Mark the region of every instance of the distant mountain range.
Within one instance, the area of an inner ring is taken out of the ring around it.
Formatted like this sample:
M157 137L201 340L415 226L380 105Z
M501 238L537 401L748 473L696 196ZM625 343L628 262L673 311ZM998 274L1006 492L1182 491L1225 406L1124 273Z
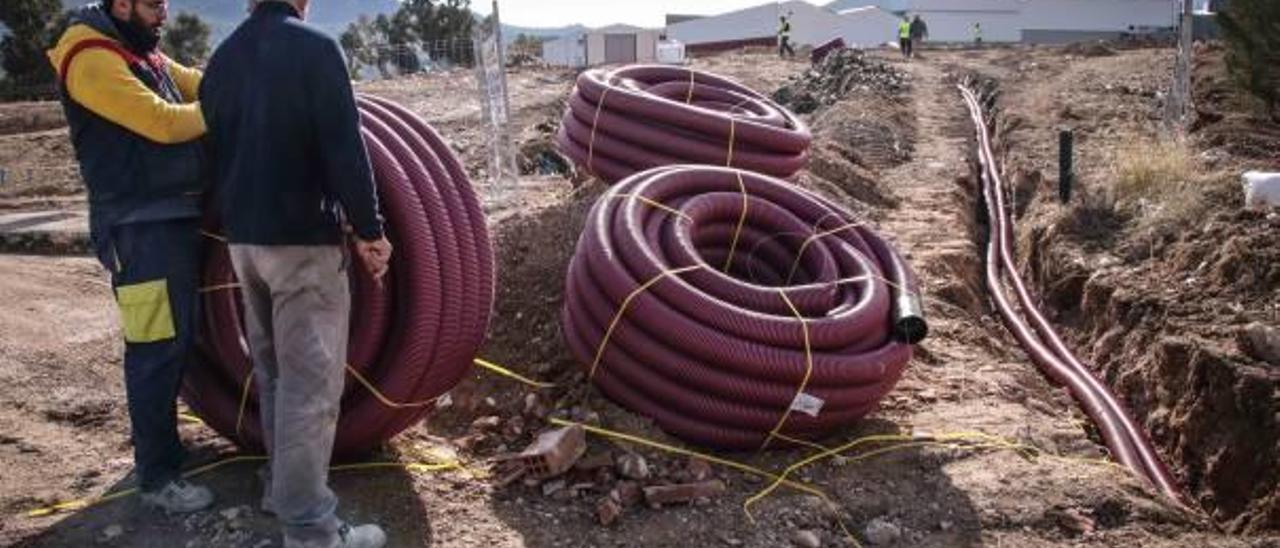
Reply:
M339 34L362 15L374 16L393 13L399 8L399 0L319 0L312 2L308 21L335 35ZM211 39L215 44L227 36L246 16L246 2L242 0L170 0L170 14L174 15L185 12L197 14L213 27ZM503 25L504 38L508 43L520 34L539 36L561 36L586 28L578 25L555 28L534 28ZM87 4L90 0L62 0L64 5L69 8Z

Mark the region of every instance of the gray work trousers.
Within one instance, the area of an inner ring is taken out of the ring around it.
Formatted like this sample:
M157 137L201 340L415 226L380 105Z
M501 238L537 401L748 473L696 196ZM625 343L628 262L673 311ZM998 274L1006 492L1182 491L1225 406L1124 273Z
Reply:
M285 538L307 546L332 546L338 541L337 497L328 486L328 472L343 388L347 348L350 300L345 249L339 246L259 246L234 244L230 246L230 256L242 289L246 329L259 397L263 434L270 460L264 501L269 502L284 526Z

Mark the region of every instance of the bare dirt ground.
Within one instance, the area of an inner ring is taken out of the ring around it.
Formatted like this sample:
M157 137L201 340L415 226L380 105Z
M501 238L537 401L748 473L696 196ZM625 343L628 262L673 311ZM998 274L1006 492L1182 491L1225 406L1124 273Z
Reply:
M523 447L553 416L586 421L667 443L675 443L643 419L621 410L587 387L560 339L557 317L562 302L564 271L598 184L575 188L561 175L532 176L503 193L485 192L499 264L499 291L490 338L480 355L557 387L540 391L478 369L431 419L398 437L376 460L419 463L454 455L476 472L348 471L333 475L345 516L386 524L393 546L840 546L858 543L897 546L1280 546L1280 539L1257 530L1245 537L1221 533L1207 513L1170 502L1121 469L1099 461L1106 456L1068 397L1044 380L992 317L979 278L978 231L966 161L972 133L952 80L968 66L1011 76L1015 58L1045 64L1047 71L1065 71L1074 62L1051 49L936 52L914 63L890 62L907 73L907 96L855 95L809 116L817 137L814 165L797 180L862 212L906 253L923 279L933 333L879 413L823 443L832 446L873 434L930 435L978 431L1038 450L1030 453L970 444L909 443L878 455L866 451L889 446L870 445L801 470L795 477L824 491L830 501L783 488L744 514L743 501L767 485L754 476L639 445L592 436L588 456L606 462L642 457L650 470L647 477L628 484L615 466L573 471L563 482L501 486L484 472L486 459ZM0 257L0 468L0 546L279 547L273 521L253 508L259 492L252 463L232 464L200 477L221 496L214 510L183 519L144 515L131 497L74 512L32 518L24 512L54 502L100 495L129 485L130 460L116 324L104 275L90 258ZM424 114L457 148L478 181L484 167L478 111L465 100L473 86L468 73L366 84L361 91L388 96ZM520 147L537 146L554 132L573 74L525 67L509 76ZM710 477L724 481L727 492L688 505L627 507L611 527L597 524L597 506L610 490L626 485L657 485ZM728 75L768 93L808 66L756 51L696 60L695 66ZM197 422L185 422L182 429L197 463L214 461L235 450ZM809 453L795 450L723 456L776 472ZM886 127L910 154L865 154L884 145L868 138L867 127Z

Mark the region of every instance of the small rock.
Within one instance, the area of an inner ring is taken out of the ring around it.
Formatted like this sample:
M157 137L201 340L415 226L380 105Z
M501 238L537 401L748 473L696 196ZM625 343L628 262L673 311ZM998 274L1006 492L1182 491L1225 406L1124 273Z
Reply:
M647 462L642 456L632 453L628 453L617 459L617 469L620 475L627 478L635 480L644 480L650 477L650 470Z
M688 476L694 481L704 481L711 478L714 472L712 466L704 460L695 458L689 461L687 468Z
M111 524L103 529L99 537L99 542L108 543L124 535L124 527L118 524Z
M953 527L953 523L949 521L943 520L938 525L939 530L945 532L950 531Z
M1249 325L1240 331L1237 340L1240 350L1244 353L1259 360L1275 366L1280 366L1280 331L1258 322Z
M733 537L729 536L722 536L720 540L721 540L725 545L735 547L743 545L743 541Z
M482 432L495 429L501 425L501 418L497 416L487 416L476 419L471 425L471 431Z
M726 489L725 484L717 479L704 482L655 486L643 488L644 499L652 505L659 505L693 501L700 498L714 498L724 493Z
M608 526L616 522L621 515L623 510L622 504L610 497L605 497L597 504L596 514L597 518L601 525Z
M902 535L902 531L898 526L883 518L874 518L866 527L864 531L864 536L870 544L880 546L887 546L897 541Z
M610 495L615 497L624 507L630 507L639 504L643 499L643 491L639 483L631 481L622 481L611 491Z
M612 468L615 464L612 453L608 451L592 454L585 457L578 461L574 466L575 469L585 471L592 471L604 468Z
M566 488L566 481L561 479L544 482L541 487L543 495L548 497Z
M792 543L796 546L803 548L820 548L822 545L821 537L815 532L811 530L799 530L794 533L792 537Z

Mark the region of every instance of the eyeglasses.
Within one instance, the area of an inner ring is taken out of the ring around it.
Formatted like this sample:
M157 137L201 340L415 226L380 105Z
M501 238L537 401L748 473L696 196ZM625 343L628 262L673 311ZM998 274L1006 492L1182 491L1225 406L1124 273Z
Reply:
M140 6L152 11L159 12L168 12L168 0L136 0L135 5Z

